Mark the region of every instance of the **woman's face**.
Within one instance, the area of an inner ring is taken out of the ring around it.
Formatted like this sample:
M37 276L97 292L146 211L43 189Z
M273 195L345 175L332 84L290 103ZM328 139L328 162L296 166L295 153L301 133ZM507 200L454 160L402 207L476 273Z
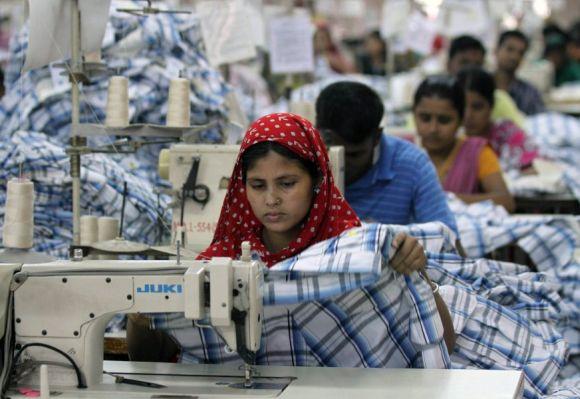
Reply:
M466 91L466 105L463 123L467 135L485 137L490 129L491 119L492 108L490 103L480 94L474 91Z
M259 159L248 169L246 177L246 191L248 200L255 215L264 226L265 232L281 235L289 242L295 239L300 231L300 224L309 212L313 197L313 179L298 161L286 158L271 150L265 157Z
M423 147L429 152L434 152L447 150L455 144L455 139L456 133L461 123L459 113L454 107L450 100L433 97L423 97L416 106L414 110L414 117L416 125Z

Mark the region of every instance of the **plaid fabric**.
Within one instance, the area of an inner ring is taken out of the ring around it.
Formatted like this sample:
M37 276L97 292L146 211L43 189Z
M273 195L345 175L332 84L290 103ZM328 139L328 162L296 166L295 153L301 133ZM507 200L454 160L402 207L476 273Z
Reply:
M569 343L571 354L580 354L580 321L580 261L576 253L580 238L580 218L571 216L508 216L504 209L489 202L467 205L452 201L451 207L456 213L462 244L469 256L476 258L510 243L515 243L527 253L542 273L532 274L537 277L547 276L557 285L559 294L562 298L560 306L552 309L551 314L557 313L560 317L552 318L558 325L559 330ZM505 281L506 291L521 292L523 288L520 281ZM529 269L525 268L518 271L503 267L501 273L518 274ZM463 265L464 270L462 276L465 280L469 269ZM497 272L492 269L484 275L488 276ZM556 303L555 299L549 300L544 303ZM491 284L501 284L495 278ZM472 281L480 276L474 273L475 277L471 276Z
M580 356L573 356L562 370L555 384L556 385L553 393L546 397L551 399L576 398L580 397Z
M534 322L498 303L484 298L457 287L444 286L441 294L450 311L457 336L455 349L451 356L453 368L514 369L520 369L524 372L525 380L524 396L528 398L537 398L549 392L550 385L557 376L567 357L567 344L551 323L539 321Z
M540 270L550 270L568 264L572 259L578 238L573 231L578 228L577 220L569 217L556 215L548 216L510 216L503 207L498 206L488 201L467 205L450 195L449 200L450 207L455 215L460 233L461 242L468 255L475 258L481 257L490 252L511 243L516 243L526 251Z
M7 93L0 102L0 157L3 166L0 179L6 180L19 174L19 164L22 163L25 175L30 175L35 183L36 198L35 217L35 250L61 257L67 256L67 247L72 240L71 193L68 156L63 152L70 136L71 107L70 100L70 83L56 77L61 71L49 66L20 74L28 44L28 32L26 26L11 39L11 56L6 69ZM203 51L198 19L194 16L183 16L163 14L142 18L117 12L113 3L103 44L103 60L110 68L117 69L129 79L130 116L133 123L164 124L167 110L167 93L170 80L182 71L192 82L190 96L192 123L202 124L218 120L218 126L203 133L203 141L216 142L223 140L221 129L227 115L225 96L230 90L217 70L209 66ZM126 238L147 243L158 243L158 214L169 207L168 196L155 194L156 187L167 187L167 182L160 179L157 170L158 154L162 145L144 146L134 154L83 155L81 207L84 214L90 211L96 215L119 216L123 181L129 183L129 195L126 214ZM95 78L91 85L81 87L81 122L104 122L105 114L108 77ZM111 144L113 137L99 137L88 140L92 146ZM6 184L0 184L0 203L4 205Z
M565 286L556 276L546 273L534 273L524 266L484 259L474 260L464 259L454 254L429 254L429 273L432 279L441 285L441 294L450 310L457 335L456 347L451 357L453 367L470 368L518 368L522 366L526 377L526 397L539 397L550 392L555 385L575 391L575 382L568 379L556 379L560 369L564 366L569 353L577 357L578 337L579 302L573 300ZM501 328L497 328L497 320L501 321Z
M60 257L68 257L68 247L72 240L72 186L69 174L70 160L63 148L52 141L44 134L18 131L7 140L0 143L0 181L5 181L19 174L20 165L25 175L35 183L34 234L34 249L39 252L43 252ZM120 217L124 181L128 183L129 191L125 213L125 239L154 243L158 240L158 223L164 209L168 208L169 198L163 194L158 199L148 180L133 174L106 155L94 154L83 158L81 177L82 190L81 207L85 212L90 209L93 214ZM4 218L4 207L6 197L5 184L0 184L0 218Z
M285 303L266 307L262 349L258 359L259 364L278 364L312 366L404 367L418 365L413 362L406 362L402 345L393 345L395 325L407 327L410 322L400 319L401 278L384 265L378 281L365 285L376 273L376 254L383 240L388 241L397 231L406 230L419 238L434 252L428 253L430 277L441 285L442 296L452 316L457 337L456 348L451 355L452 367L463 368L519 369L525 372L525 398L539 398L548 393L568 355L569 347L560 330L562 326L574 324L579 312L568 299L564 300L562 288L557 279L545 273L532 273L524 266L487 260L470 260L459 257L450 246L447 228L430 224L407 227L368 224L336 238L317 244L296 257L274 266L266 279L265 300L267 304ZM154 327L167 329L183 345L182 362L211 362L236 361L237 355L225 353L219 340L211 330L192 329L191 324L179 315L155 315ZM385 336L389 337L391 362L377 361L372 355L378 352L364 350L375 336L385 345ZM557 395L565 395L576 392L574 386L561 386ZM387 318L390 322L388 330L379 322L387 311L395 315ZM373 325L360 341L361 328L368 323ZM355 273L349 278L328 275L327 271L333 273ZM415 287L425 286L420 279L413 282ZM386 242L382 247L383 256L389 246ZM286 305L303 299L309 301L291 305ZM391 298L391 290L397 290L398 294ZM331 279L335 279L335 287L331 288ZM406 289L411 287L405 278ZM425 297L432 296L426 289ZM346 292L356 286L362 287ZM365 361L368 356L374 361Z
M529 135L537 144L540 151L540 156L561 163L564 168L562 183L580 200L580 173L577 168L580 163L580 119L578 118L557 113L549 112L526 117L526 130ZM526 194L527 192L523 186L517 194Z
M520 362L527 358L531 361L524 368L526 375L526 397L547 397L551 398L578 397L580 393L580 309L580 261L568 249L575 247L568 243L562 248L558 247L560 236L551 237L549 232L542 232L542 227L550 227L541 224L535 228L539 233L529 235L544 245L531 246L536 252L547 251L553 255L552 262L543 263L546 268L543 272L533 273L526 266L483 259L463 259L452 250L428 252L429 272L432 279L441 285L441 292L452 315L456 332L462 325L471 326L471 331L467 337L465 331L458 335L457 346L451 357L453 367L501 368L512 361L504 354L508 351ZM505 314L509 321L504 328L487 331L500 318L499 313ZM482 359L473 353L491 353L504 358L503 362L486 358ZM572 220L566 220L568 227L560 226L567 236L574 237ZM533 223L550 223L554 218L532 218ZM532 343L533 349L525 350L516 342L524 343L527 339ZM527 325L529 329L525 336L521 335L520 323ZM489 234L488 228L482 224L479 231ZM483 216L490 211L476 207ZM559 368L563 367L561 374L555 378ZM568 352L570 356L570 363L565 363ZM427 229L430 225L423 225L421 229ZM430 242L437 243L434 236ZM483 340L490 341L481 346Z
M349 230L341 235L313 246L297 256L272 267L265 273L264 299L265 307L262 346L257 359L258 364L309 366L372 367L416 367L439 368L447 367L449 361L443 338L443 329L429 286L417 276L402 276L388 267L388 257L392 251L390 242L396 232L387 226L375 224ZM182 346L181 362L241 362L236 354L226 353L222 343L213 330L195 328L179 314L157 314L152 318L154 327L168 330Z
M129 112L131 123L165 124L165 116L167 112L167 96L170 80L181 73L191 80L190 92L191 124L218 123L213 127L202 133L202 141L221 143L224 139L222 133L228 114L225 104L225 97L231 89L225 82L219 72L210 66L204 54L198 17L163 14L142 18L115 11L117 5L112 4L111 13L103 43L103 61L109 67L129 79ZM5 138L19 130L43 132L63 146L69 142L71 116L70 83L57 77L61 70L48 66L21 74L20 70L24 62L28 39L27 26L11 39L11 57L6 69L6 94L0 103L0 136ZM108 81L108 76L99 76L81 88L81 123L104 123ZM134 155L117 157L117 161L131 166L132 170L145 176L153 182L157 182L156 171L159 146L147 146ZM111 144L112 137L91 138L90 143L95 145Z
M547 158L560 161L570 165L577 165L580 161L580 119L562 114L551 112L530 116L526 118L526 132L538 143L541 155Z

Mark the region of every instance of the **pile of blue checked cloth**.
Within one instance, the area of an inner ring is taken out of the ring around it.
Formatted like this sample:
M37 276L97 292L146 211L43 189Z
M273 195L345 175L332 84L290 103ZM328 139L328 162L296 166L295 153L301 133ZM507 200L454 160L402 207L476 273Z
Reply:
M69 161L65 151L70 137L71 115L70 84L59 76L60 71L52 65L21 73L28 42L28 31L25 26L11 41L11 57L6 69L6 94L0 102L0 163L0 182L19 176L20 170L35 183L35 250L61 257L66 256L71 237L72 190L69 175ZM170 80L181 75L191 80L190 100L192 125L214 124L200 135L203 142L223 142L222 127L227 119L228 111L224 105L225 97L231 89L216 69L210 66L204 54L198 17L161 14L142 18L115 11L113 6L103 44L103 62L129 79L130 123L165 124L167 109L167 96ZM167 182L160 179L157 172L157 164L160 145L148 145L129 155L87 155L82 157L82 212L88 214L119 217L124 182L128 182L129 194L125 218L126 222L125 237L129 239L151 244L159 240L160 223L171 219L168 209L168 196L155 193L158 188L167 187ZM108 76L94 78L91 84L81 87L81 123L104 123L105 117ZM90 137L89 143L92 147L112 144L114 137ZM0 204L5 202L5 184L0 184Z

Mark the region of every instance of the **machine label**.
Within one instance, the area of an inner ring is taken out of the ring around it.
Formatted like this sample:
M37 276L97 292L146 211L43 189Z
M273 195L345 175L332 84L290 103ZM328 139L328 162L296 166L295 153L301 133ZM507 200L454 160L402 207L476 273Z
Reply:
M137 287L137 293L145 293L145 294L149 293L153 294L154 293L163 293L161 294L170 293L178 294L182 293L182 284L145 284L141 287Z

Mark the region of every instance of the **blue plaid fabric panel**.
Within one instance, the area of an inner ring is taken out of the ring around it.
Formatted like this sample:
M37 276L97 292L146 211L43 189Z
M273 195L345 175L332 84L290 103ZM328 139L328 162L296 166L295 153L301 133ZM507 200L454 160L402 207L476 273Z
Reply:
M547 270L562 266L572 261L578 238L578 218L558 215L528 216L519 215L511 216L501 207L494 204L490 201L486 201L467 205L450 195L449 204L457 220L462 245L470 257L481 257L494 250L515 242L527 252L540 270Z
M402 276L388 267L388 259L392 250L391 243L394 231L383 225L365 225L307 249L299 255L272 267L265 275L264 296L265 309L262 347L258 356L258 364L358 367L416 367L439 368L448 367L449 361L443 338L443 330L429 286L418 275ZM241 362L237 355L227 353L218 337L209 329L192 328L191 322L176 314L157 314L152 319L154 327L168 330L182 346L181 360L185 362Z
M25 25L11 40L11 56L6 69L6 94L0 102L0 133L1 141L0 154L3 166L0 178L4 180L18 176L21 163L25 175L33 178L36 194L35 221L35 250L61 257L65 256L72 237L71 204L71 182L69 176L69 160L63 149L69 144L71 122L70 84L58 75L62 72L53 65L21 73L28 44L28 29ZM202 142L223 142L222 128L229 114L225 106L225 97L231 89L217 70L210 66L205 56L197 17L162 14L141 18L116 11L113 4L103 44L103 61L111 68L129 79L130 117L132 123L164 124L167 110L167 96L170 79L181 75L191 80L190 104L192 124L217 123L202 133ZM91 211L94 215L119 216L123 181L128 181L129 191L126 218L126 238L147 243L156 243L166 227L158 227L171 218L168 196L155 193L160 188L168 187L168 183L158 177L157 168L159 150L167 145L151 145L143 147L133 154L86 155L82 157L82 210L85 214ZM101 76L81 88L81 122L102 123L105 119L108 77ZM114 141L113 137L89 138L90 146L111 145ZM5 185L0 185L0 200L5 201Z
M181 75L190 80L190 107L192 124L213 123L211 127L202 132L201 140L207 142L224 142L223 128L226 124L228 110L225 105L225 96L231 91L218 70L210 66L205 56L197 17L163 14L142 18L117 12L113 5L103 44L103 61L108 67L129 79L129 111L131 123L165 124L169 83L171 79ZM0 103L0 136L7 137L20 130L46 133L57 144L66 145L70 136L71 104L69 83L58 75L62 71L51 65L20 74L29 40L26 26L11 39L11 57L6 69L6 94ZM81 86L81 123L103 123L105 119L108 80L107 76L93 78L90 85ZM156 169L159 146L144 147L135 155L113 158L126 166L130 165L135 173L143 175L158 184ZM112 137L100 137L89 140L92 145L112 144Z
M559 162L564 166L563 183L580 201L580 173L577 166L580 165L580 119L575 117L553 112L548 112L526 117L526 131L534 140L538 145L541 157Z
M556 275L545 273L533 273L525 266L482 259L463 259L451 250L443 250L446 240L436 237L434 226L390 227L370 224L354 230L359 238L361 259L368 259L368 267L354 267L356 255L356 239L347 232L340 237L320 243L302 253L303 259L289 259L271 269L273 273L287 273L283 279L280 274L275 281L266 281L266 286L306 279L301 290L314 292L320 298L327 291L316 288L315 279L328 277L320 273L317 278L309 272L351 270L360 275L374 275L373 256L368 253L381 242L381 233L387 228L391 236L404 229L420 238L430 237L426 243L439 252L428 252L429 265L428 271L432 279L440 284L442 295L452 316L458 344L451 355L452 367L464 368L519 369L525 372L525 397L538 398L551 393L555 386L559 372L564 367L573 346L564 330L577 331L578 307ZM386 318L396 325L402 322L392 304L399 304L401 292L392 298L389 287L397 287L397 278L390 280L387 266L382 271L378 281L338 296L292 305L268 305L260 362L274 364L381 367L381 351L371 350L373 341L358 326ZM211 362L235 361L236 355L226 353L210 330L193 330L190 324L178 315L156 315L154 325L159 328L165 328L185 346L181 361ZM371 306L361 315L350 306L351 301ZM397 362L417 367L417 362L407 362L400 349L395 351ZM333 327L339 324L341 332L355 340L344 343ZM374 335L386 333L391 338L393 328L376 330L380 324L373 324ZM558 386L560 394L575 391L573 386ZM345 358L344 345L356 352ZM388 245L382 245L381 253L388 259ZM359 317L370 314L370 318L363 323ZM290 297L300 290L285 292ZM340 268L337 259L348 264ZM344 290L338 281L336 290ZM419 281L415 286L420 287L425 285ZM427 286L425 296L431 295ZM339 255L343 248L347 254ZM303 320L313 320L306 325ZM348 346L359 341L358 346ZM344 238L343 247L339 241Z
M30 178L35 184L34 239L35 250L59 257L67 257L69 246L72 240L72 183L69 175L70 161L63 148L53 142L45 134L19 131L0 144L0 180L5 181L18 175L21 165L24 175ZM129 190L125 213L125 238L153 244L157 241L164 208L168 209L169 197L155 194L149 181L128 171L107 156L98 154L83 157L81 176L82 191L81 206L87 214L89 209L95 215L120 216L123 188L123 183L127 181ZM0 217L4 218L5 184L0 191Z

